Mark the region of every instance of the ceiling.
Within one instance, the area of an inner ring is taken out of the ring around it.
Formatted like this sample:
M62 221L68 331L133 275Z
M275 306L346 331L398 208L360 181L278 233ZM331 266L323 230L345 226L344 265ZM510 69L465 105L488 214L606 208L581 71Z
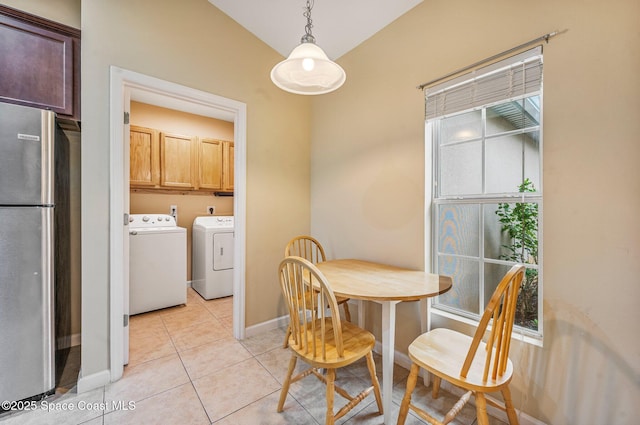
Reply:
M317 0L313 6L311 16L313 24L312 32L318 45L326 52L330 59L335 60L357 46L396 19L423 1L421 0ZM303 15L306 4L306 0L207 0L286 58L299 43L305 32L306 19Z

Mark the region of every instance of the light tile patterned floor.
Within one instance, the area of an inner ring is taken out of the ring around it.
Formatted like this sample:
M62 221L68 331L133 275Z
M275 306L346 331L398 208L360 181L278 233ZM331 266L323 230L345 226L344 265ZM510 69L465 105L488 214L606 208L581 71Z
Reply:
M130 361L121 380L105 387L81 394L62 388L53 396L44 401L49 409L73 406L74 410L38 410L0 415L0 425L84 424L88 425L127 424L210 424L231 425L324 424L325 388L317 379L309 377L292 385L282 414L275 411L290 356L289 350L281 348L285 329L277 329L237 342L232 335L232 297L205 301L193 290L189 288L187 305L133 316L130 323ZM338 383L354 395L369 384L366 362L362 360L338 372ZM383 417L377 414L377 407L372 394L344 417L337 424L382 424ZM426 387L418 384L413 397L422 408L440 416L456 401L445 391L438 400L432 400ZM393 417L397 418L399 404L404 392L408 371L396 365L394 373ZM468 405L453 423L460 425L475 424L475 409ZM410 414L406 423L412 425L425 423ZM377 371L381 381L380 356L376 355ZM336 408L347 401L336 395ZM503 425L501 421L491 418L491 425Z

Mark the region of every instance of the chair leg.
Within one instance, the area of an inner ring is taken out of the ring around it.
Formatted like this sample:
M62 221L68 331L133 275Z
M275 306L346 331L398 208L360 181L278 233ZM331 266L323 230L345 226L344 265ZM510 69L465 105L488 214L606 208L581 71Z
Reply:
M370 374L376 400L378 408L379 413L384 414L382 400L380 391L380 387L376 372L375 362L373 358L371 350L366 357L368 369Z
M412 364L409 376L407 380L407 385L404 397L403 398L401 404L398 418L397 425L404 425L408 412L411 399L412 393L416 385L420 369L416 363L412 363Z
M437 399L439 395L439 391L441 382L441 378L438 376L433 375L432 397L432 399Z
M476 391L475 396L477 416L477 421L478 425L489 425L487 410L487 406L486 399L484 394Z
M291 327L289 326L287 326L287 329L283 345L283 348L287 348L288 346L288 341L291 335Z
M326 379L326 401L327 405L326 416L326 425L334 425L335 420L333 410L334 399L335 389L335 369L328 369Z
M278 405L277 412L283 412L284 403L286 399L291 382L291 378L295 368L297 361L297 356L293 353L289 363L287 374L282 388Z
M346 321L351 322L351 317L348 305L348 302L344 302L342 305L344 310L345 318Z
M519 425L517 415L514 407L512 401L510 390L508 386L501 390L505 404L506 411L509 421L510 425Z

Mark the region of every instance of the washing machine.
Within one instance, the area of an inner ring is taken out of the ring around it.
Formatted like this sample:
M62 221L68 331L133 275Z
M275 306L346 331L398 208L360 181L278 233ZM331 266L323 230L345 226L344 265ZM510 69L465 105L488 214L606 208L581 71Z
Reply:
M234 216L203 216L195 218L192 229L192 287L205 299L219 298L233 295L234 237Z
M173 216L162 214L131 214L129 221L129 244L130 248L129 275L129 314L132 315L182 304L186 304L187 288L187 254L186 229L177 226Z

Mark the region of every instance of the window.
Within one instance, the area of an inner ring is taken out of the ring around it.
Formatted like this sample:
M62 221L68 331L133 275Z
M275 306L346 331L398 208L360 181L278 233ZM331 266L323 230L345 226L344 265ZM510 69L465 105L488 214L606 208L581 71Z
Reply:
M482 313L498 282L514 263L524 263L527 267L525 281L521 287L515 323L527 334L541 335L542 258L538 248L542 246L541 218L542 214L542 49L537 48L426 90L426 143L432 146L433 182L431 189L432 209L432 267L438 273L453 276L453 289L434 300L434 308L477 320Z

